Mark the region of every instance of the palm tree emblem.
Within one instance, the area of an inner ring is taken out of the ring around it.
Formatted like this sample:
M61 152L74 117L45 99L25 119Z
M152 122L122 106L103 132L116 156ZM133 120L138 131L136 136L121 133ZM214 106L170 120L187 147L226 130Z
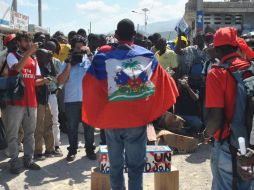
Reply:
M142 70L142 68L139 62L137 61L132 61L132 59L129 60L125 62L124 61L122 65L126 70L128 68L134 70Z

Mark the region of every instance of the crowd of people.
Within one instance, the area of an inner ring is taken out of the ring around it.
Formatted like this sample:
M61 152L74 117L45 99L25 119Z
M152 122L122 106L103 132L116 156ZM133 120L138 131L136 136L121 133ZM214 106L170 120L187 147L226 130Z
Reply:
M176 40L171 44L158 33L147 37L135 31L134 23L127 18L119 22L114 36L97 35L92 33L88 35L84 29L69 32L68 37L58 30L53 36L39 32L32 35L26 32L5 35L6 58L2 63L1 76L9 77L21 74L25 93L19 98L1 102L1 116L5 127L8 146L4 153L10 158L10 173L19 174L21 168L18 160L19 152L24 151L24 167L33 170L39 170L40 166L34 161L64 156L61 149L60 130L67 133L69 142L68 153L65 159L69 162L75 160L78 147L78 130L80 122L83 122L86 156L91 160L96 160L94 137L95 128L100 128L101 145L108 145L110 164L110 175L112 190L120 190L125 188L123 173L124 161L128 167L129 189L134 190L142 189L142 175L145 162L145 155L147 140L146 125L159 119L161 115L167 111L179 116L185 121L186 133L191 136L199 137L204 142L212 139L211 165L213 176L212 190L231 189L234 185L241 189L251 189L251 172L244 170L242 166L249 166L254 164L253 150L248 149L247 156L237 156L238 147L232 139L241 136L246 137L246 141L252 137L235 130L234 126L238 125L244 128L245 124L246 107L252 107L247 103L243 109L240 99L246 91L241 91L234 73L239 70L250 72L245 76L251 84L252 78L251 62L254 58L254 52L246 41L238 36L236 29L229 27L217 29L216 33L198 34L192 39L180 30ZM252 96L253 87L245 96ZM236 172L236 162L240 163ZM123 154L125 149L125 162Z

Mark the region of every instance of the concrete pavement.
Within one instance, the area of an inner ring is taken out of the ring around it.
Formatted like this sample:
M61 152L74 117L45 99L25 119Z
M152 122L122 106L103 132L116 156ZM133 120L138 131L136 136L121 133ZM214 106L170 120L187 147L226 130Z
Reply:
M80 147L76 159L76 160L71 163L67 163L65 159L67 152L67 148L68 144L67 135L62 133L61 136L62 144L61 148L64 154L64 157L58 158L49 158L46 160L37 162L43 169L39 171L31 171L25 170L19 175L15 175L9 174L8 167L8 160L0 151L0 189L9 190L21 190L25 189L36 190L90 190L90 168L98 166L98 161L90 161L85 157L84 140L83 135L79 133ZM210 145L202 145L196 153L181 155L173 155L172 164L180 170L180 190L189 190L193 189L198 190L209 190L211 187L210 156ZM144 190L153 190L153 174L144 174ZM96 145L98 145L100 140L98 130L95 135ZM21 152L20 157L23 155ZM98 151L97 147L96 151Z

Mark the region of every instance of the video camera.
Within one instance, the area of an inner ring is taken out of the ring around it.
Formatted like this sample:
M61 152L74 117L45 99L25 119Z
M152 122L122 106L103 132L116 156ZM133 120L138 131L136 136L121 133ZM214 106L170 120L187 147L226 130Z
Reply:
M86 39L79 35L75 35L72 39L71 41L71 45L72 49L70 51L70 60L67 61L70 61L71 65L75 65L82 62L83 60L84 55L88 53L87 52L81 49L82 50L76 50L75 47L76 43L83 43L85 47L86 43Z
M44 47L44 43L42 42L35 42L38 44L38 48L41 49L45 48Z
M82 50L76 51L72 51L71 49L70 54L70 63L71 65L75 65L79 63L82 63L84 55L88 53L87 52Z

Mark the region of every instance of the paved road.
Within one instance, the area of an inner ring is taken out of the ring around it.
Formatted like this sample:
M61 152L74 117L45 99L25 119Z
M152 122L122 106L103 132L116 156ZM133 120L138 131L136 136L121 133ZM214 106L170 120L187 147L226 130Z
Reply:
M84 140L82 134L78 134L81 141L80 145L81 145L75 161L71 163L66 163L65 157L59 158L52 158L37 163L42 167L42 171L30 171L24 170L21 174L17 176L9 174L8 169L8 160L0 151L0 189L9 190L20 190L24 189L37 190L68 190L72 189L77 190L90 190L90 168L98 166L98 161L90 161L85 156L85 150L83 147ZM180 190L209 190L211 185L210 158L210 145L202 145L196 153L181 155L173 155L172 164L180 170ZM144 190L153 190L153 174L144 174ZM61 138L62 140L62 149L66 157L67 152L67 138L66 134L62 134ZM99 142L99 134L96 132L96 146Z

